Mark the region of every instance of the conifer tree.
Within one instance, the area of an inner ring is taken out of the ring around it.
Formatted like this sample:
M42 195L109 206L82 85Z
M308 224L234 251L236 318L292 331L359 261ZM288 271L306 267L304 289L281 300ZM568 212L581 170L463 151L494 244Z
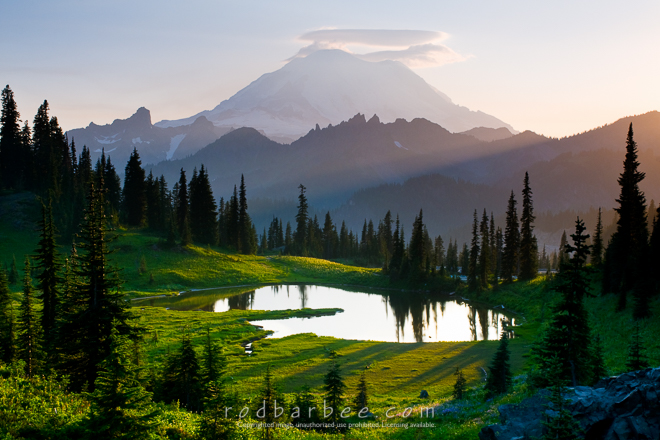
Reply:
M201 440L224 440L233 438L236 427L234 422L226 416L225 408L228 408L232 406L230 397L227 392L224 380L220 379L207 385L206 392L206 397L204 400L204 409L199 422L198 438Z
M496 287L497 286L501 277L502 271L502 266L504 243L504 239L502 230L499 226L496 231L495 238L496 247L495 252L495 258L496 260L494 277Z
M144 389L139 380L137 366L131 362L129 346L127 338L121 335L113 325L109 338L109 355L99 364L99 373L96 379L94 392L87 395L91 402L89 427L99 438L128 439L141 439L148 438L150 433L155 429L154 417L158 413L150 408L151 400L151 394ZM117 325L122 325L117 321L113 322Z
M189 198L187 181L185 172L183 168L180 169L180 178L178 183L177 200L177 221L179 236L180 237L182 246L189 244L191 240L190 221L189 216Z
M145 172L141 165L141 161L136 148L134 148L126 165L123 190L122 195L123 210L126 223L131 226L141 226L144 224L147 206L145 178Z
M31 265L29 259L26 257L23 284L23 297L20 304L17 328L17 345L18 347L17 358L25 362L25 373L30 378L37 374L41 368L42 352L42 335L38 317L35 309L34 298L34 291L30 274L31 272Z
M647 368L649 367L649 363L645 354L645 350L640 340L639 322L635 323L635 329L631 341L626 362L626 368L630 371L635 371Z
M471 259L470 251L467 245L467 243L463 243L463 246L459 255L459 259L461 267L462 273L465 274L469 274L469 267Z
M487 395L492 396L506 393L510 388L512 384L512 377L509 360L510 358L510 353L508 347L508 337L506 332L501 332L500 343L492 361L489 367L490 374L488 376L486 385Z
M596 226L594 233L594 237L592 246L591 257L591 265L599 269L602 264L603 244L603 239L602 210L599 206L598 214L598 218Z
M469 289L474 291L479 289L480 283L478 276L478 260L480 251L479 242L477 212L475 208L473 217L472 240L469 255L469 263L467 275L468 287Z
M273 431L272 425L276 422L275 414L277 403L277 393L273 381L270 363L265 371L263 388L258 402L260 408L257 412L257 418L259 418L264 425L263 432L263 438L268 440L272 439Z
M287 222L285 237L284 241L285 251L286 254L291 255L293 252L293 242L292 231L290 223L291 222ZM342 226L345 227L345 225Z
M218 228L216 215L217 206L214 199L207 171L202 163L198 175L195 169L191 179L189 188L190 198L190 227L193 240L198 243L214 245L218 242L217 234Z
M333 361L329 369L324 378L324 383L325 399L327 406L333 409L332 413L324 421L328 423L335 423L335 425L341 421L340 416L341 409L343 408L345 384L341 375L339 364Z
M242 174L239 193L238 216L239 251L245 255L255 254L257 249L255 236L257 232L253 232L253 225L250 217L248 213L248 208L245 182Z
M294 238L294 243L296 248L295 251L298 255L307 256L306 229L308 218L308 205L305 193L306 189L301 183L298 188L300 189L298 209L296 216L296 221L297 225Z
M300 425L304 425L318 422L319 418L318 411L314 411L318 408L315 397L310 391L309 385L303 385L301 391L296 394L292 416L295 422L294 425L298 425L300 429L310 429Z
M524 180L523 199L521 219L520 240L520 271L519 278L523 281L534 279L537 275L538 269L538 249L536 244L536 240L533 234L533 224L535 217L533 213L532 192L529 183L529 177L526 171Z
M480 225L481 245L481 249L478 262L478 271L480 284L483 289L487 288L490 269L491 250L490 245L490 233L488 219L485 208L484 209Z
M326 214L324 223L323 232L322 242L323 248L323 258L328 259L332 259L335 255L335 249L337 245L338 238L337 233L335 226L332 221L329 210Z
M208 384L219 381L222 379L226 367L224 358L222 355L222 350L218 345L218 343L212 340L209 327L207 327L207 332L205 340L201 359L202 361L202 382Z
M50 342L54 341L59 299L59 286L61 279L59 274L61 263L56 241L56 231L53 216L52 202L49 197L48 206L41 201L41 218L38 224L40 237L34 258L37 262L36 267L40 270L37 287L41 292L39 298L43 305L41 316L41 326L47 351L53 355Z
M589 237L585 232L584 222L578 217L576 221L576 232L571 235L574 245L567 244L565 250L572 255L569 263L563 267L557 279L556 291L561 292L561 299L553 308L553 317L541 340L540 344L534 348L533 352L542 374L538 379L539 385L546 386L551 365L551 359L556 356L561 364L561 375L562 379L569 381L573 386L590 383L593 376L592 363L591 335L586 310L584 306L584 297L589 294L589 273L586 267L586 261L590 251L586 242Z
M644 179L645 173L639 171L637 145L633 138L632 122L629 127L626 144L626 155L623 165L624 169L618 180L621 189L619 198L615 201L620 205L614 210L618 213L617 228L607 248L605 257L606 261L605 270L603 276L603 287L609 291L619 295L618 309L623 310L626 306L628 291L634 291L637 303L647 301L647 288L646 284L648 273L646 269L648 241L648 233L646 213L646 200L644 194L639 187L640 182ZM642 313L648 313L648 307L643 307Z
M517 270L519 254L520 240L520 234L516 206L517 203L512 190L508 203L506 218L506 225L504 233L504 245L502 255L502 277L504 281L509 283L513 282L513 276L517 274Z
M120 336L133 334L133 327L129 325L131 315L119 289L121 282L118 275L118 270L109 263L108 234L107 219L105 215L105 207L103 181L98 189L91 181L89 191L88 204L78 238L78 246L83 252L76 263L75 270L76 283L73 293L64 293L70 297L71 309L66 315L62 324L63 330L69 337L65 364L73 366L74 371L65 371L70 374L74 389L80 389L85 382L92 389L96 380L99 363L110 354L110 334L114 325Z
M14 360L15 352L15 345L13 327L13 317L12 302L9 289L7 277L4 270L0 269L0 361L4 363L9 363Z
M368 408L368 388L366 378L366 372L363 370L361 373L360 378L358 382L358 392L356 396L355 401L356 410L358 413L365 408Z
M427 254L425 246L424 234L423 213L421 209L419 215L415 217L408 253L409 255L409 279L414 283L423 282L426 278L426 266Z
M456 376L456 380L453 389L452 397L456 400L461 400L466 392L466 380L461 370L457 366L454 375Z
M18 189L22 188L25 168L26 152L21 138L20 127L20 115L17 109L17 106L12 89L7 85L2 91L2 111L0 123L0 180L6 188L13 188Z
M566 381L561 374L562 368L562 362L557 358L550 359L550 367L549 376L551 393L547 407L552 412L546 412L546 420L542 420L545 430L542 440L577 440L582 438L581 431L578 423L573 417L572 413L567 408L567 401L563 396L565 393L565 385Z
M558 266L559 270L567 266L569 261L569 257L566 246L568 245L567 235L565 230L564 230L561 237L560 241L559 254Z
M193 347L189 335L184 335L181 346L177 354L174 369L174 377L175 381L172 400L177 400L190 411L195 411L200 409L201 405L201 389L200 376L201 370L196 353Z

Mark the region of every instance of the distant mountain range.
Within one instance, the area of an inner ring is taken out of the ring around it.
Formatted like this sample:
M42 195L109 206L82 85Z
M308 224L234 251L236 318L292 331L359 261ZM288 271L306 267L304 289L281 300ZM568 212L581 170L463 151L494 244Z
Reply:
M588 210L590 206L611 208L618 193L617 179L625 153L625 140L629 123L633 122L640 153L641 169L648 174L642 186L649 200L660 196L660 113L652 112L639 116L624 118L610 125L564 139L551 139L528 132L489 142L482 141L471 135L451 133L438 125L423 119L383 123L374 117L367 121L362 114L336 126L316 129L289 145L278 144L251 128L236 129L189 157L160 163L152 168L155 174L164 174L169 182L177 181L181 167L190 172L202 164L208 169L216 197L228 197L241 175L245 175L249 195L264 212L250 211L255 218L268 218L271 214L292 216L300 182L307 187L310 203L320 214L331 209L337 219L346 219L352 228L360 228L364 218L381 219L387 209L400 213L405 224L409 226L421 207L427 213L425 220L431 233L446 233L470 220L473 209L493 211L496 216L503 213L509 193L513 189L519 200L524 172L529 171L537 211ZM276 209L266 199L290 201L277 205L287 206L286 213Z
M123 169L134 147L138 149L143 163L152 163L179 158L192 154L230 131L230 127L216 127L204 117L197 118L188 125L183 125L175 127L163 128L152 125L150 111L143 107L126 120L117 119L111 124L101 126L91 122L88 127L67 131L68 138L75 140L79 152L84 144L89 148L94 158L100 156L102 149L111 156L119 171Z
M477 127L497 128L504 127L513 132L513 127L490 115L454 104L448 96L434 88L402 63L394 61L368 62L341 50L320 50L302 58L295 58L277 71L265 74L213 109L201 112L191 117L172 121L166 120L155 124L160 127L173 127L192 123L196 118L203 116L218 126L236 127L245 126L262 130L272 139L286 143L294 141L317 125L321 127L338 124L359 113L369 116L376 114L385 122L393 122L399 118L407 119L422 118L435 122L451 132L461 132Z

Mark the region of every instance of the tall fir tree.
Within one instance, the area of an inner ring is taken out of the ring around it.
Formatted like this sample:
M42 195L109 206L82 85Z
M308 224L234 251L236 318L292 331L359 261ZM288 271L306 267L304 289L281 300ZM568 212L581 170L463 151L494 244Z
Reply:
M178 231L182 246L188 245L191 241L190 218L189 197L187 181L185 172L183 168L180 169L180 178L178 183L177 200L177 219Z
M136 148L132 152L125 168L124 184L122 194L122 198L123 212L126 223L131 226L141 226L145 223L147 204L146 195L145 172L141 165L141 161Z
M597 268L600 268L602 264L603 246L604 248L603 239L602 210L600 207L599 207L596 227L594 232L594 236L591 253L591 265Z
M216 245L218 241L217 234L218 230L216 213L217 207L212 191L207 171L202 163L198 174L195 170L191 179L189 187L190 227L193 241L202 244Z
M65 371L71 378L74 389L81 389L85 383L91 389L96 381L99 363L110 354L110 334L114 326L120 336L134 334L134 328L130 325L131 314L120 290L121 281L117 270L108 259L110 252L107 219L105 215L105 205L103 181L96 188L92 180L89 189L88 202L78 239L78 246L82 253L77 260L74 268L76 281L72 292L65 293L72 309L63 317L60 330L69 334L67 352L63 361L73 371Z
M418 283L423 282L426 278L426 262L428 257L427 250L425 246L423 216L423 211L420 209L419 215L415 217L412 233L409 246L409 280L414 283Z
M239 249L241 253L249 255L251 254L255 254L257 249L256 236L256 232L253 231L253 225L250 217L248 213L248 209L245 180L242 174L239 193L238 216Z
M480 225L481 245L481 249L478 262L478 271L480 284L483 289L487 288L490 271L491 260L492 256L490 244L490 231L488 217L485 209L484 209Z
M529 183L529 176L526 171L524 181L522 211L520 222L521 223L520 234L520 269L519 278L523 281L534 279L537 275L538 271L538 249L533 231L534 227L533 225L535 218L533 211L532 192Z
M298 188L300 189L300 193L298 197L299 202L298 207L298 211L296 215L296 223L297 225L294 237L294 242L296 249L295 251L298 255L307 256L306 227L308 219L308 203L305 194L306 189L304 185L300 184Z
M25 374L30 378L39 373L42 366L43 355L42 350L42 334L35 306L34 290L30 274L31 272L31 265L29 259L26 257L23 284L23 296L20 305L17 326L17 358L25 362Z
M648 263L648 233L646 213L646 200L644 194L639 187L640 182L645 178L645 173L639 171L637 146L633 136L632 122L629 127L626 144L626 155L623 164L623 171L618 180L620 187L620 195L616 201L619 205L615 210L618 214L617 227L606 250L603 280L603 291L619 294L618 308L622 310L626 307L628 291L633 291L636 301L641 306L642 317L648 313L649 308L644 306L648 299L647 282L648 272L646 264Z
M584 306L584 297L589 295L589 271L586 265L587 258L590 252L589 245L586 244L589 237L585 232L584 222L578 217L576 221L576 232L571 235L574 245L567 244L565 251L571 255L570 262L563 267L557 279L555 290L561 294L561 299L553 308L553 316L540 342L533 350L533 355L540 370L540 374L536 381L542 386L547 386L552 358L557 357L561 365L561 375L562 379L570 382L573 386L590 383L593 377L592 362L591 334L586 310Z
M480 282L478 274L479 264L479 256L480 252L477 213L476 208L473 215L472 240L469 255L469 263L467 275L468 288L473 291L480 289Z
M645 350L641 341L639 323L637 322L632 336L627 358L626 363L626 368L630 371L642 370L649 367L649 363L645 353Z
M277 419L275 414L277 405L277 391L275 387L274 380L270 364L267 367L264 377L263 387L258 401L259 405L256 415L259 420L263 423L263 439L268 440L273 439L273 426Z
M7 188L22 189L25 184L24 179L29 151L24 144L21 137L20 118L13 92L8 84L2 91L2 111L0 123L0 182Z
M56 239L56 230L53 218L52 202L50 198L47 205L41 201L41 218L38 223L39 231L39 240L34 258L37 263L36 267L39 271L37 287L40 292L39 298L43 306L41 317L41 326L43 333L45 348L49 356L54 355L51 342L55 341L55 332L59 300L59 293L61 262Z
M99 373L95 382L94 392L86 395L90 401L89 429L99 438L126 439L141 439L148 438L155 429L155 417L158 412L151 408L151 393L147 392L139 381L139 369L131 360L129 344L126 337L121 335L114 326L109 336L109 352L107 356L99 365ZM122 325L118 321L114 321L118 325Z
M501 332L500 343L491 363L489 367L490 373L487 378L486 389L488 395L493 396L506 393L511 388L512 382L512 376L510 366L510 353L508 347L508 336L506 332Z
M583 438L579 425L568 408L568 401L564 398L566 381L561 374L562 368L562 361L554 356L549 362L550 366L549 375L548 375L551 394L548 399L549 403L546 407L551 411L545 411L546 419L541 421L545 428L544 433L540 440L577 440Z
M520 243L520 233L516 208L517 203L512 190L508 203L506 218L506 224L504 234L504 242L502 254L502 277L504 281L509 283L513 282L513 276L517 275L518 271L518 266Z
M340 411L343 407L344 398L343 395L346 387L342 377L339 364L333 361L330 367L324 378L324 388L325 393L324 397L328 407L334 409L328 417L323 419L327 423L334 423L335 427L341 420L340 415Z

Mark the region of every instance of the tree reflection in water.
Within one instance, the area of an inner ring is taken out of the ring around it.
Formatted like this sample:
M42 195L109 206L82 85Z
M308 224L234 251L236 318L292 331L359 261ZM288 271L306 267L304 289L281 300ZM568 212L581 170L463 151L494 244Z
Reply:
M204 310L222 312L234 309L243 310L280 310L310 308L340 308L344 311L331 316L308 318L293 318L276 321L260 321L259 325L264 325L275 332L274 337L281 337L292 334L312 332L320 336L332 336L347 339L371 340L401 342L472 341L487 339L496 340L505 328L509 337L513 337L512 320L502 314L500 310L493 310L438 293L394 292L385 290L355 291L312 285L283 285L262 287L241 293L232 294L222 289L192 292L172 297L144 300L143 304L166 307L178 310ZM141 302L134 302L137 307Z

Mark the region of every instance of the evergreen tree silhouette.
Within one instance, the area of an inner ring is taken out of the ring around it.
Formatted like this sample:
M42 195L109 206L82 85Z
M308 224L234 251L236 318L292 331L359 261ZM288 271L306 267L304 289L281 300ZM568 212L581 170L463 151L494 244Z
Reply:
M584 306L584 297L589 294L589 271L585 266L590 250L586 243L589 236L585 231L584 222L578 217L576 221L576 233L571 235L574 245L567 244L565 251L572 255L569 264L565 264L557 278L557 283L555 290L561 294L561 299L553 308L553 315L550 323L542 337L541 341L533 350L533 354L542 373L538 379L539 385L544 386L548 384L552 358L556 357L561 365L560 375L562 379L570 382L573 386L590 383L593 377L592 366L593 367L590 329L586 310Z
M308 203L305 194L306 189L301 183L298 188L300 189L300 193L298 197L299 202L298 207L298 211L296 215L296 223L297 225L294 237L295 251L298 255L307 256L306 229L308 218Z
M128 341L113 326L109 336L109 352L107 357L100 363L98 376L95 382L94 392L87 395L91 404L90 410L89 427L94 434L100 438L127 439L146 439L155 428L155 418L157 411L151 408L151 394L145 390L139 380L138 369L131 361ZM117 321L113 321L117 325L122 325Z
M61 263L56 240L56 230L53 218L52 202L50 198L47 205L40 200L42 217L38 223L40 237L34 258L37 263L36 267L40 270L37 286L41 293L39 297L43 305L41 316L41 326L46 350L50 356L54 356L51 343L55 341L55 332L59 300L59 288L61 281L60 273Z
M591 254L591 263L593 267L600 268L602 264L603 247L604 247L603 239L602 210L599 206L598 214L598 218L595 230L594 235Z
M535 219L533 212L532 191L529 184L529 176L526 171L524 181L522 211L520 222L521 223L520 236L520 272L519 277L522 281L534 279L537 275L538 269L538 250L535 237L532 232L534 228L533 223Z
M512 376L510 368L510 353L508 347L508 337L506 332L502 332L500 339L500 343L492 361L489 367L490 374L488 376L486 386L487 396L493 396L506 393L511 388L512 382Z
M472 240L469 255L469 263L467 275L468 288L473 291L478 290L480 286L478 275L478 260L480 251L479 242L477 212L475 209L473 216Z
M618 180L620 187L620 195L616 201L620 205L614 210L618 213L617 228L607 248L605 256L606 262L603 277L603 287L605 291L609 291L619 295L618 309L623 310L626 306L628 292L633 291L637 305L634 314L636 318L642 318L648 316L649 312L648 301L648 272L646 264L648 263L648 233L646 213L646 200L644 194L639 187L640 182L645 178L645 173L639 171L637 145L633 137L632 122L629 127L626 144L626 153L623 170Z
M145 178L145 172L141 165L141 161L136 148L134 148L126 165L125 170L124 184L122 194L123 213L127 224L131 226L141 226L144 224L147 206Z
M520 240L520 234L516 206L516 201L512 190L508 203L506 218L506 224L504 233L502 259L502 277L505 282L512 283L514 275L517 275L517 270L519 254Z
M461 370L457 367L455 372L456 380L453 389L452 397L456 400L462 400L466 391L466 380Z
M649 363L645 354L645 350L640 339L641 340L638 321L635 325L635 329L632 336L626 363L626 368L631 371L641 370L649 367Z
M339 364L334 360L324 378L325 403L329 407L333 409L332 413L324 421L327 423L332 423L336 424L341 421L340 414L343 407L344 400L343 395L346 387L342 378ZM336 426L334 430L339 430Z
M20 304L17 326L17 358L25 362L25 372L27 376L31 378L39 372L42 366L43 353L42 352L42 334L38 316L35 309L34 289L30 275L31 271L30 259L26 258L25 263L23 286L23 297Z

